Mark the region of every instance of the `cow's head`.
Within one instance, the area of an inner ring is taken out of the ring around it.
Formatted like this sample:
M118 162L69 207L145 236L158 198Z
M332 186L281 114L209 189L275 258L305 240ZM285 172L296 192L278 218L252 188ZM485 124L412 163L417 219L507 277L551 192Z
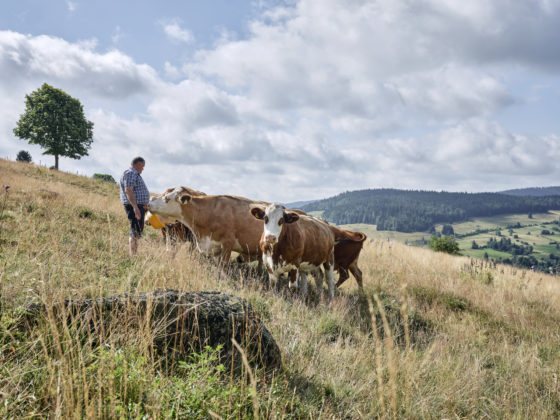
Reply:
M250 213L256 218L264 221L264 232L263 236L265 241L270 244L274 244L277 243L282 232L283 226L286 223L294 223L299 219L299 215L292 211L287 211L283 206L276 204L272 204L265 207L261 206L255 206L251 208Z
M180 218L182 214L182 206L186 204L191 200L192 196L181 187L178 187L174 189L169 189L164 193L159 196L151 197L148 208L151 212L156 214L171 218Z

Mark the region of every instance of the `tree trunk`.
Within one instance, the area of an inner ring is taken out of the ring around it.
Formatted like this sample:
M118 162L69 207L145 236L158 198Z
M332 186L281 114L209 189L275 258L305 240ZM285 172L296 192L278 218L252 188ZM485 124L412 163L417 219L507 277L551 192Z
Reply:
M59 155L56 154L55 157L55 169L58 170Z

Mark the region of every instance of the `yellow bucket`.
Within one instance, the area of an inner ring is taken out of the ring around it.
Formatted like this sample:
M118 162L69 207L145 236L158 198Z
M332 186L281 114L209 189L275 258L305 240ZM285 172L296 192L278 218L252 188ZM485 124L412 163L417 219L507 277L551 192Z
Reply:
M160 229L164 227L164 225L156 214L150 213L152 212L147 211L145 216L147 221L148 221L151 226L156 229Z

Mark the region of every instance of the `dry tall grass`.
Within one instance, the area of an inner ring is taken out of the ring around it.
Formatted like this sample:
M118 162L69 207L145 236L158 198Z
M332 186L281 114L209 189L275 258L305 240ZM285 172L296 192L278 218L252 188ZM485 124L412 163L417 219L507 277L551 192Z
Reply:
M165 252L159 233L149 228L136 257L127 256L127 224L116 187L96 181L35 166L0 160L0 184L10 185L6 207L0 221L0 371L0 417L107 418L337 418L560 418L560 346L560 285L557 277L436 253L391 242L368 242L360 259L366 291L362 296L352 280L346 281L330 307L312 298L310 304L263 289L258 281L234 270L230 279L220 281L213 263L184 247L171 259ZM282 349L285 369L272 378L246 369L240 374L222 370L212 349L178 365L168 366L153 350L150 328L131 329L127 314L110 326L100 342L58 321L52 314L34 330L20 332L15 325L18 308L30 301L52 303L70 297L94 297L132 291L148 291L158 288L190 290L217 290L241 296L251 301Z

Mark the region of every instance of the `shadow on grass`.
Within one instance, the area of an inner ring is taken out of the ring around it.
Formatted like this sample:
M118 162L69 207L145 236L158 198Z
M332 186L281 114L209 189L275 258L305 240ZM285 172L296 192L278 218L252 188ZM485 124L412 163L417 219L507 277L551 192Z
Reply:
M392 295L379 291L377 294L381 303L381 307L385 314L390 329L396 343L400 346L405 345L405 325L407 325L411 344L420 345L425 345L430 342L435 333L435 326L431 321L423 317L420 312L409 307L405 309L400 301ZM346 295L350 306L356 309L350 314L352 324L357 326L361 331L367 334L373 334L373 317L375 320L375 326L380 338L384 338L386 334L380 307L375 300L372 292L371 294L358 291L357 292ZM371 301L374 317L371 316L369 307Z

